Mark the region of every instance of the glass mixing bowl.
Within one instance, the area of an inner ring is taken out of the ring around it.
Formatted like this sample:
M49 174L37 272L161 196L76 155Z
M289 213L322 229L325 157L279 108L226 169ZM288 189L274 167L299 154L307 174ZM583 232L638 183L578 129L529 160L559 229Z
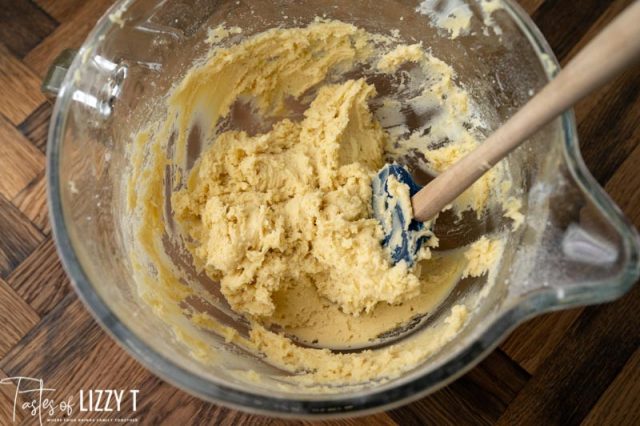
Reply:
M353 23L375 33L397 30L403 39L422 41L435 56L452 65L460 81L487 112L491 127L496 128L552 77L558 64L544 39L526 14L515 4L505 0L504 7L487 16L480 1L350 0L259 1L235 0L126 0L118 2L99 22L68 68L60 64L44 86L59 92L52 119L48 149L48 194L54 235L62 261L80 297L102 326L141 363L169 382L204 399L250 411L277 415L318 416L354 414L386 409L420 398L459 377L486 356L510 330L526 319L544 312L612 300L627 292L639 276L638 235L587 171L580 156L573 112L567 112L508 158L523 202L524 225L510 235L493 287L483 287L486 278L460 281L443 305L481 301L460 333L425 362L386 383L371 383L358 389L338 388L324 394L303 388L282 390L269 381L252 382L233 372L252 370L265 375L287 375L265 363L258 355L244 353L213 334L206 336L219 361L210 365L197 360L175 338L170 328L138 298L121 232L128 218L121 212L122 175L127 166L126 151L134 135L169 89L207 49L207 30L224 22L229 26L240 26L245 36L276 26L305 25L317 15ZM472 13L470 32L452 40L439 25L452 11ZM454 230L447 246L472 241L493 225L490 221ZM440 309L422 328L442 320L447 309Z

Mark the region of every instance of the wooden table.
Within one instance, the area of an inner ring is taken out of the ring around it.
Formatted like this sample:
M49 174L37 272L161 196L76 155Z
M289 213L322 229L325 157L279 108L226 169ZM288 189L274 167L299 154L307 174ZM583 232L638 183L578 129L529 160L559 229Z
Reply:
M0 0L0 191L0 378L19 376L43 378L48 387L56 388L56 394L69 395L81 389L140 389L136 416L143 424L171 424L236 423L281 424L285 421L245 414L203 402L156 378L124 352L98 327L76 297L58 260L47 217L44 166L47 127L53 106L40 94L39 84L50 62L65 47L78 47L112 0ZM368 417L337 422L344 424L596 424L640 424L640 285L616 303L561 312L533 319L516 330L505 342L474 370L444 389L403 408ZM640 78L636 68L576 107L582 151L590 170L636 226L640 224ZM563 63L632 0L521 0ZM11 424L15 386L0 385L0 425ZM73 414L84 419L122 418L122 413ZM18 408L15 421L33 425L36 419Z

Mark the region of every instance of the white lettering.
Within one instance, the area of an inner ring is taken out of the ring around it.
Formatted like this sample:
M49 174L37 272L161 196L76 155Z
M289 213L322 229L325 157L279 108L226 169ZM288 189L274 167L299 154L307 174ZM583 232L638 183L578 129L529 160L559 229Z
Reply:
M121 403L124 395L124 391L122 390L119 391L115 390L113 392L114 398L116 402L116 411L120 412L121 410Z
M130 390L130 392L132 396L132 410L135 412L137 409L137 395L139 392L139 390Z

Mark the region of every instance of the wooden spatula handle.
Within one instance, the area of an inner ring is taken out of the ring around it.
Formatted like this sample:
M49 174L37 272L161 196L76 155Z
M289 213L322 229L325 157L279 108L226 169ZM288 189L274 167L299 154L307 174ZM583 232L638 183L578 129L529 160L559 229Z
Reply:
M414 216L419 221L429 220L477 180L488 170L538 130L569 108L579 100L611 80L620 72L634 63L640 56L640 1L637 0L596 37L541 91L503 125L473 151L454 164L412 197Z

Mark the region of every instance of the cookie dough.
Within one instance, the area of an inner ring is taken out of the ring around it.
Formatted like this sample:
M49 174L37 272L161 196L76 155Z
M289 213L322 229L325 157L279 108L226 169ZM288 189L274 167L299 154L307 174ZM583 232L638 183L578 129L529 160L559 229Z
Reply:
M434 251L439 241L433 235L413 266L392 263L381 245L382 227L372 216L371 179L386 161L422 161L429 170L442 170L477 145L481 120L467 93L455 83L452 68L430 55L420 44L400 44L396 37L369 33L345 22L317 20L306 27L268 30L226 47L214 45L229 34L224 28L209 33L211 52L174 87L158 120L139 132L131 149L131 173L126 178L129 212L133 215L131 260L141 295L200 359L207 359L217 348L191 331L190 326L213 331L244 350L265 357L268 362L296 375L289 380L312 385L350 383L389 379L419 364L449 341L463 328L469 315L467 305L453 305L429 328L411 338L373 350L338 353L325 348L351 348L384 340L384 334L430 317L462 276L479 277L497 266L504 246L499 238L484 237L475 244L448 253ZM500 165L482 178L450 206L457 215L472 209L480 217L495 200L506 200L509 186L498 184L509 177L506 168ZM202 307L222 303L191 278L187 278L180 263L192 264L198 273L215 283L233 315L242 315L251 325L246 335L210 315ZM402 114L409 107L418 115L430 110L430 121L412 130ZM205 147L192 168L188 156L194 140ZM375 85L384 77L394 89L381 94ZM170 253L181 247L191 258L177 262ZM408 188L398 185L399 199L409 204ZM259 117L248 125L234 122L240 115ZM519 220L516 202L503 209ZM321 349L300 346L299 342L325 347Z
M379 303L398 304L419 294L420 281L404 262L392 266L380 243L383 236L379 222L372 216L371 178L383 164L384 131L370 113L367 102L375 93L375 87L360 79L322 87L299 124L286 119L277 123L271 132L250 137L244 132L233 131L220 134L211 149L206 152L192 174L186 189L176 194L174 203L177 221L184 223L189 235L200 243L195 252L210 273L220 279L222 291L234 310L257 317L271 317L275 309L273 294L293 288L303 281L310 281L321 296L338 305L343 312L356 316L369 312Z

